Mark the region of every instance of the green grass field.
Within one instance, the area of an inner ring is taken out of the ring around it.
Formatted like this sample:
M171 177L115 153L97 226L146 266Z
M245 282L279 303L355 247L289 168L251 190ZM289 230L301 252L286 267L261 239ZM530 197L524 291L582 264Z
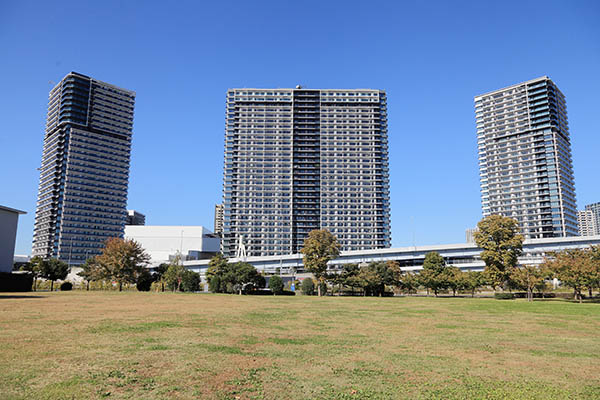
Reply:
M600 398L600 304L577 304L561 301L502 301L490 299L430 298L273 297L191 294L74 291L49 293L0 294L0 399L174 398L231 399L430 399L533 399Z

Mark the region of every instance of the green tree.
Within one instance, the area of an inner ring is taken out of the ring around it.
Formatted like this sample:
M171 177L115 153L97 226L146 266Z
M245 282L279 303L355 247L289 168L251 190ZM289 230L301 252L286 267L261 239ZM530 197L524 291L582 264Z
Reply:
M161 286L161 292L165 292L165 281L164 277L167 270L169 266L170 265L166 263L162 263L154 269L154 279L156 282L160 282Z
M510 272L510 280L516 284L517 288L527 291L527 297L528 301L533 301L533 290L537 287L546 279L543 268L532 265L524 265L526 266L513 268Z
M32 275L33 279L33 290L36 291L37 289L37 280L40 276L41 270L42 269L41 265L45 260L39 256L35 256L27 263L23 264L20 268L21 271L27 271Z
M357 277L360 271L360 267L356 264L344 264L340 273L340 278L342 285L350 287L352 291L352 294L354 294L354 287L360 287L359 281Z
M154 281L154 277L153 276L147 269L143 269L137 276L136 287L138 291L150 291L151 286Z
M321 296L321 284L324 283L327 273L327 265L329 261L336 259L339 255L340 247L335 236L326 230L312 230L304 242L304 246L301 251L303 255L303 262L305 269L313 274L319 283L318 288L318 295Z
M206 277L209 278L216 275L222 275L226 272L228 264L228 260L220 253L218 253L214 256L213 256L209 262L208 267L206 273Z
M145 251L139 243L132 239L127 239L113 238L106 241L102 254L96 257L96 261L99 266L100 275L105 279L113 280L117 282L119 286L119 291L122 291L122 287L124 283L135 284L138 276L150 261L150 257Z
M452 266L447 266L444 271L445 273L446 287L453 291L453 297L455 297L457 291L464 290L465 282L464 272L462 272L459 268Z
M92 281L102 279L101 272L100 268L94 257L92 257L87 259L84 263L79 266L83 269L76 275L81 277L86 283L86 290L90 291L89 290L91 280Z
M405 272L402 278L401 284L401 288L402 290L407 292L409 295L413 292L417 291L420 285L420 283L418 275L412 272Z
M183 278L181 284L181 289L185 292L195 292L200 290L200 284L201 280L199 274L195 272L190 270L186 270L183 275Z
M461 278L462 280L462 286L464 290L471 292L472 297L474 297L475 291L480 287L485 285L485 281L482 272L476 271L469 271L467 272L462 272Z
M249 288L259 288L264 285L265 281L264 277L257 271L255 267L248 263L244 262L239 262L232 264L230 264L229 269L224 278L226 282L236 287L240 295L241 295L244 289Z
M433 291L435 296L437 297L440 290L446 288L448 285L448 278L445 270L446 266L445 261L439 253L435 252L430 252L426 254L422 270L419 275L419 281L424 287Z
M181 291L181 287L186 271L185 267L179 263L179 259L176 257L175 261L169 265L168 269L165 273L164 278L166 284L168 288L174 292L177 291Z
M477 244L482 250L480 257L485 263L485 273L489 281L493 288L502 287L509 279L511 269L517 266L518 258L522 252L523 237L519 232L519 227L517 221L511 218L498 215L491 215L482 219L478 224L478 231L475 235L475 240Z
M208 280L209 286L209 290L214 293L222 293L221 278L221 277L216 275L212 277Z
M278 294L282 294L284 286L283 281L281 277L277 275L276 275L269 277L269 287L273 293L274 295Z
M302 281L301 286L301 290L303 295L313 295L314 293L314 285L315 287L313 280L310 278L306 278Z
M69 268L68 264L57 259L51 258L52 259L43 260L39 265L39 275L40 277L51 281L51 291L53 291L53 285L56 280L64 280L67 276L69 272Z

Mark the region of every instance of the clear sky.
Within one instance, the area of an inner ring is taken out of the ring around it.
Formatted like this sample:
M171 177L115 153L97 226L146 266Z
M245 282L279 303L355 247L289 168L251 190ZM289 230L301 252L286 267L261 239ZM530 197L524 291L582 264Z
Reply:
M464 229L475 225L481 216L473 96L547 74L566 96L571 134L578 208L600 200L600 117L600 1L475 1L471 2L429 1L168 1L37 2L0 0L0 204L29 212L20 218L16 254L30 254L48 94L53 85L72 70L137 92L128 206L146 214L149 225L203 225L212 230L214 204L221 202L226 89L236 87L293 87L299 83L310 88L374 88L388 91L392 226L392 246L464 242Z

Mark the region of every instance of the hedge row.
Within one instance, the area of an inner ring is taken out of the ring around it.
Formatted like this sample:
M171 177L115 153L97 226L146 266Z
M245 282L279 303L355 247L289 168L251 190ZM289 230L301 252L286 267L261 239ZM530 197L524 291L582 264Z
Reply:
M22 274L4 273L0 273L0 292L27 292L31 291L33 282L33 278L31 274Z

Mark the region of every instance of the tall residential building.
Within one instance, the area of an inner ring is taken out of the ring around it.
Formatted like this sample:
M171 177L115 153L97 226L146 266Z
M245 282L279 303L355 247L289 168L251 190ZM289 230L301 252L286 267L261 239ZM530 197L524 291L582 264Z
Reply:
M234 256L240 243L244 244L248 256L260 256L299 253L309 232L316 229L326 229L336 236L343 250L355 250L390 247L390 216L386 96L385 91L366 89L306 89L299 86L294 89L230 89L227 94L224 183L224 216L222 249L225 256Z
M474 228L470 228L466 229L465 234L466 243L475 243L475 234L480 230L476 227Z
M483 215L499 214L515 218L518 222L526 239L572 236L577 235L576 201L565 97L548 76L521 83L475 97L479 162Z
M75 264L80 264L87 258L100 253L106 239L123 236L126 211L135 93L72 71L50 91L47 120L45 133L34 232L32 256L53 257Z
M214 233L220 236L222 235L223 229L223 204L221 203L222 204L217 204L215 205L214 224Z
M135 210L127 210L126 225L145 225L145 215Z
M600 202L595 203L591 204L585 206L585 210L578 211L578 216L579 234L582 236L587 236L600 235Z
M600 234L598 231L598 226L595 219L592 210L581 210L577 212L578 220L578 227L580 236L592 236Z

